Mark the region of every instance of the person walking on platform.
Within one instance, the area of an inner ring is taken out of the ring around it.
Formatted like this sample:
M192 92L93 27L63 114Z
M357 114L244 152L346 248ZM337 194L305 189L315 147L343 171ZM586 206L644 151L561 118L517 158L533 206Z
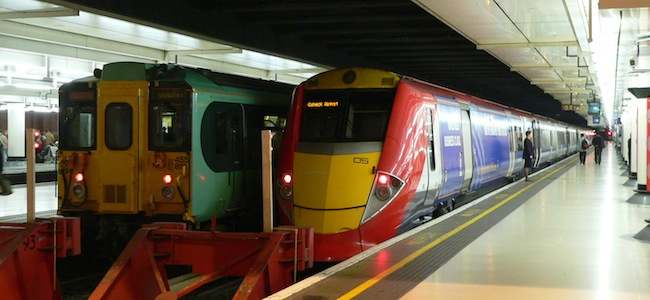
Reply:
M594 145L594 158L595 164L601 165L602 151L603 149L605 144L604 143L604 139L598 134L593 138L592 143L593 147Z
M525 132L526 136L524 140L524 148L523 153L524 165L524 169L525 181L529 181L528 178L529 173L533 166L534 150L534 148L532 140L533 136L532 137L532 132L530 130Z
M587 150L589 147L589 142L585 136L585 135L581 133L581 142L579 152L580 164L585 165L586 155Z
M0 145L0 195L8 195L12 194L12 189L10 181L3 175L4 160L1 157L3 157L6 150L4 144L3 144L1 145Z

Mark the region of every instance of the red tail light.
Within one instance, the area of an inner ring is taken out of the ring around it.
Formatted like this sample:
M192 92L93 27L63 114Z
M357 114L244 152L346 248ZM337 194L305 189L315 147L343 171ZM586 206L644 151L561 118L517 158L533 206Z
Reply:
M171 175L169 174L165 174L167 175L164 175L162 179L165 184L171 184L173 179Z
M282 199L288 200L292 199L293 188L292 187L293 178L291 173L287 172L286 172L281 175L279 182L279 192Z
M74 178L76 182L82 182L84 180L84 176L83 173L79 173L75 174Z
M376 174L375 181L372 187L372 190L369 196L365 211L361 222L364 223L376 215L398 195L404 185L404 181L393 175L381 171Z
M384 185L388 183L388 179L389 179L388 175L382 174L381 173L378 177L378 183Z
M287 185L290 184L291 184L292 180L292 176L289 174L285 174L282 178L283 183Z

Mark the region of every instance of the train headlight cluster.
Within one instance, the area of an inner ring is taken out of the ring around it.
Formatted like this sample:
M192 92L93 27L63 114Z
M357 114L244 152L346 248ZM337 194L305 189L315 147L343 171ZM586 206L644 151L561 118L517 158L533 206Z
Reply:
M288 173L285 173L280 176L279 189L280 196L284 199L288 200L291 199L293 191L292 185L293 181L292 174Z
M165 200L169 200L173 199L174 195L174 188L171 186L164 186L161 191L162 196Z
M396 176L383 172L378 172L375 179L370 196L369 196L365 211L362 219L362 223L366 222L378 213L396 197L404 186L404 182Z
M81 200L85 199L86 195L86 190L85 185L84 185L81 183L75 183L72 188L72 191L76 198L80 199Z
M71 189L73 194L77 199L84 200L86 196L86 187L84 181L84 174L81 172L79 172L74 174L73 179L74 181Z

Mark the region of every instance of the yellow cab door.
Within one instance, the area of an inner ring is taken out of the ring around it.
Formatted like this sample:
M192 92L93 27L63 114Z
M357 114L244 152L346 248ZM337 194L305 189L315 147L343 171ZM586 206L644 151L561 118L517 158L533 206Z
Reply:
M99 213L121 213L130 214L139 212L140 165L139 161L140 157L139 151L141 145L140 120L146 118L142 114L146 113L146 102L148 91L148 81L137 81L100 81L100 93L98 97L98 136L99 140L98 147L101 192L99 209Z

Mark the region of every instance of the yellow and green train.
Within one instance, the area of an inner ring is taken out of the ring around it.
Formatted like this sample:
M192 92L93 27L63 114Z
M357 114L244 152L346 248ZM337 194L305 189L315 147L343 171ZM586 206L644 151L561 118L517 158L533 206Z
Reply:
M242 229L257 229L260 223L261 173L260 130L265 129L280 129L285 126L287 110L293 89L291 85L166 64L149 64L125 62L107 64L91 78L80 79L62 86L60 90L60 141L58 187L59 209L62 215L81 215L115 227L114 220L128 220L133 224L154 220L182 220L198 224L214 218L221 224L235 224Z

